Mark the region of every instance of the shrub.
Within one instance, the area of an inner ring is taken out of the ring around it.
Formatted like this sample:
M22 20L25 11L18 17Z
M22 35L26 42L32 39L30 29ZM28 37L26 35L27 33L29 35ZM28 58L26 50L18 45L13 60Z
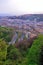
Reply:
M8 48L7 53L7 58L10 59L15 60L19 58L20 57L20 53L18 49L17 48L16 49L14 45L10 45Z
M7 51L7 47L6 42L2 39L0 39L0 60L4 60L3 61L6 59Z
M27 55L28 59L28 65L32 63L39 64L40 63L39 60L40 55L41 47L43 44L43 35L39 35L37 39L33 42L33 44L30 49L28 53L28 57Z
M39 62L39 65L43 65L43 47L42 45L41 50L39 60L40 64Z

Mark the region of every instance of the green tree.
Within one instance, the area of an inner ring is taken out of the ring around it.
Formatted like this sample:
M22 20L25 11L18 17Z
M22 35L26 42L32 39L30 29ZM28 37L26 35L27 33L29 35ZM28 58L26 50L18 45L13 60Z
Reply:
M16 65L15 63L13 64L13 61L8 59L8 60L5 61L4 65Z
M43 35L39 35L37 39L33 42L33 44L30 49L28 53L28 57L27 55L28 59L28 61L27 65L33 64L36 63L34 64L39 64L40 63L39 60L40 55L41 47L43 44Z
M7 59L10 59L15 60L19 58L20 57L20 53L18 49L13 45L10 45L7 50Z
M5 60L6 59L7 51L7 46L6 42L2 39L0 39L0 60Z
M42 45L41 50L39 60L40 64L39 62L39 65L43 65L43 47Z
M0 61L0 65L4 65L4 62L2 61Z

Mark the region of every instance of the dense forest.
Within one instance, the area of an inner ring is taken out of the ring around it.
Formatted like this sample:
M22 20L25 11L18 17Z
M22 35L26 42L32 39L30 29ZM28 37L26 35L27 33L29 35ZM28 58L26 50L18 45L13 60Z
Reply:
M9 40L10 42L13 35L13 29L10 28L0 27L0 65L43 65L43 34L39 34L37 38L33 41L31 46L29 47L30 46L26 47L24 44L20 45L20 47L16 47L16 45L15 44L11 45L13 44L9 44ZM28 43L29 43L29 42L28 41Z

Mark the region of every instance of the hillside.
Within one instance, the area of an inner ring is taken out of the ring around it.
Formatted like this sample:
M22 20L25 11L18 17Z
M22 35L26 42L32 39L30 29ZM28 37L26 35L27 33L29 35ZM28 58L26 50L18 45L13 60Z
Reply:
M43 14L25 14L27 15L15 16L0 16L0 65L43 65L43 59L42 61L43 57Z

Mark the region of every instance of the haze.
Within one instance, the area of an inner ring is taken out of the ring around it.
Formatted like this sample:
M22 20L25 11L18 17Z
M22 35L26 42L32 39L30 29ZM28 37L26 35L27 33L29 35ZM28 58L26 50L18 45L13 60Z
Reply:
M32 13L30 14L37 13L43 13L43 0L0 0L0 14L6 14L13 15L17 15L28 14Z

